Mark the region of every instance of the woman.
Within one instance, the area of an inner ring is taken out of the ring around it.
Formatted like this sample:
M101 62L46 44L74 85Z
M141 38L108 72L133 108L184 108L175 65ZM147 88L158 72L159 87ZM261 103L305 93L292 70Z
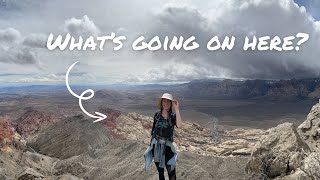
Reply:
M165 180L164 173L164 167L166 167L168 174L170 180L176 179L176 169L175 169L177 154L175 148L173 144L173 138L174 126L181 129L182 122L179 110L179 102L173 98L172 94L164 93L158 100L158 105L160 110L155 113L153 125L151 133L151 138L150 145L144 154L145 160L145 171L150 165L153 158L159 174L159 180ZM171 110L174 109L175 113Z

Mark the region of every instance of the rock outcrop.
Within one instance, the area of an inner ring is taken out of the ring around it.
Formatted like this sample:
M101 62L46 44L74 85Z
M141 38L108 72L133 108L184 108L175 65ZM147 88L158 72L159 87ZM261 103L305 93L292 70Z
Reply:
M48 114L48 113L30 108L16 121L16 129L18 133L22 136L27 139L42 129L55 122L59 120L58 119L52 115Z
M281 124L274 128L267 130L267 134L263 136L256 145L251 157L246 166L246 171L249 175L249 178L260 178L264 179L273 178L285 180L294 179L308 179L306 180L320 179L320 157L319 148L320 140L318 132L320 123L320 105L319 103L313 106L305 121L296 129L292 124L288 123Z
M291 123L285 123L277 126L277 127L267 130L267 134L261 137L261 140L255 145L255 149L252 153L252 157L248 163L246 167L247 173L252 174L264 174L269 177L274 178L281 175L284 175L299 167L304 155L304 152L309 151L309 147L302 141L300 137Z
M16 132L14 127L11 123L10 119L6 117L0 117L0 152L8 152L12 151L12 148L15 148L21 150L26 150L26 141Z
M300 135L303 139L308 145L310 147L311 151L320 152L320 103L319 103L315 105L314 105L311 110L307 117L307 119L299 126L298 126L297 130Z

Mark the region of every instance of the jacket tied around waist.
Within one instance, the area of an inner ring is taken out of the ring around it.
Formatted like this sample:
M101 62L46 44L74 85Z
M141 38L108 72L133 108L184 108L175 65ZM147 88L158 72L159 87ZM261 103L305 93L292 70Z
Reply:
M165 150L166 146L169 146L174 155L167 163L167 165L170 165L172 170L175 168L176 164L177 157L177 153L175 147L173 143L167 140L165 140L153 138L150 144L144 153L144 162L145 160L144 168L145 172L149 168L152 162L153 159L155 163L156 162L159 162L159 166L160 168L164 168L165 166ZM153 147L154 145L154 156L152 155Z

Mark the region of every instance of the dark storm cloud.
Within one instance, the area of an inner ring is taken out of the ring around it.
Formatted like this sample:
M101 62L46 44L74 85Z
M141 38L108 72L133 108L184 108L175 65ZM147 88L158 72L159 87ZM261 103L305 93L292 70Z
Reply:
M87 1L72 1L6 0L11 3L0 8L0 54L1 70L5 72L34 72L34 63L44 63L50 73L63 75L70 64L76 59L85 63L81 68L85 71L93 72L104 80L112 76L112 81L117 78L125 80L127 76L133 81L149 82L154 81L168 81L189 80L201 78L275 78L314 77L319 75L320 63L318 59L320 55L319 47L320 37L320 23L311 18L307 11L295 5L292 0L217 0L213 1L205 0L200 3L194 0L180 1L157 1L153 0L147 1L140 0L134 1L107 1L103 0ZM112 32L127 36L127 41L121 51L114 52L106 46L105 51L92 53L88 51L77 52L63 51L47 51L43 48L48 33L64 34L68 32L82 36L93 35L108 35ZM299 32L305 32L310 34L310 40L302 46L300 52L246 52L242 51L242 38L247 35L262 36L266 35L283 37L294 35ZM195 36L201 48L191 51L133 51L130 46L130 42L141 35L150 38L159 34L161 41L167 34L171 39L173 35L186 37ZM235 48L230 51L207 51L206 42L215 35L221 37L235 35L237 39ZM27 69L20 64L31 64ZM46 79L56 79L50 76Z
M286 0L280 1L233 1L221 9L213 10L209 13L203 14L189 7L167 7L155 16L156 21L150 28L153 33L163 35L183 35L186 37L196 35L200 48L192 52L176 52L172 53L162 51L153 53L155 58L162 62L169 60L170 56L174 53L174 59L196 64L201 63L209 69L220 69L221 71L228 72L228 76L232 78L270 78L274 79L291 78L300 78L317 77L320 73L320 63L317 57L320 57L320 52L313 49L320 46L320 29L318 24L308 17L308 15L291 1ZM300 51L284 52L280 52L242 51L243 38L248 35L264 36L266 35L273 36L277 35L281 37L295 35L299 32L307 32L310 36L309 41L303 44ZM225 35L234 35L237 39L235 48L230 51L214 51L210 52L206 50L206 45L208 41L214 35L218 35L222 37ZM219 76L219 74L209 70L208 72L213 72L212 76Z

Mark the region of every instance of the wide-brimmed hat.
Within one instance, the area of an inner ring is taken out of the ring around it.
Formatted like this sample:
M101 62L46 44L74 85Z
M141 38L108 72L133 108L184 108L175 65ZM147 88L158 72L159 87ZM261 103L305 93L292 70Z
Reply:
M165 93L160 97L158 98L157 103L158 107L161 108L161 100L163 99L167 99L173 101L173 97L172 94L166 93Z

